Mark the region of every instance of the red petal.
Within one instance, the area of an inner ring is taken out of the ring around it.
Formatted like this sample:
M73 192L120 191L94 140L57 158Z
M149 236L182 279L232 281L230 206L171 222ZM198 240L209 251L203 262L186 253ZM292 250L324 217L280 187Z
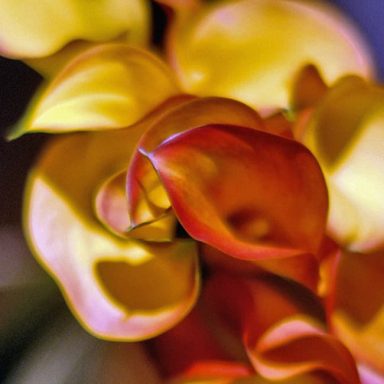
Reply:
M188 96L183 98L174 100L174 104L169 104L162 115L153 123L151 127L142 138L139 144L140 150L144 152L151 151L165 140L183 131L208 124L225 124L242 125L254 128L263 129L262 121L257 113L252 109L243 104L236 101L222 98L208 98L188 100ZM155 219L163 213L170 205L168 198L158 179L157 175L149 161L138 151L133 157L128 174L127 189L130 215L133 225L138 225Z
M338 383L359 383L357 372L353 359L347 349L336 339L325 332L316 312L320 307L315 298L302 288L274 278L263 278L241 279L222 274L214 276L208 283L207 289L209 302L222 319L226 319L228 324L242 337L249 356L257 372L262 376L271 380L282 380L299 375L320 371L333 378Z
M271 265L272 270L277 269L284 275L284 270L277 260L287 258L286 262L301 270L311 274L304 282L307 286L313 283L315 264L310 253L316 253L323 236L327 210L327 193L325 183L319 167L312 154L299 143L253 129L230 126L204 126L173 136L148 155L159 175L180 221L189 234L194 238L237 258L262 262Z

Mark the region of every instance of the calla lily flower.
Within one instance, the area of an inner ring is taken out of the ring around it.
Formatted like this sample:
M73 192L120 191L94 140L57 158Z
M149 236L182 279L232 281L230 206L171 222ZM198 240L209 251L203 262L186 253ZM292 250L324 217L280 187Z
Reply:
M261 262L264 268L297 279L304 284L313 287L317 281L316 256L324 233L327 210L327 191L319 166L309 151L296 142L255 129L228 125L207 125L180 133L166 140L154 150L145 153L158 173L178 218L191 237L216 248L224 253L240 259Z
M220 319L227 319L229 326L236 332L240 333L249 359L256 370L261 376L270 380L282 380L305 374L313 373L325 375L326 380L334 380L338 383L359 383L357 371L353 360L349 352L338 340L327 333L322 323L320 305L316 305L316 298L307 292L278 279L267 277L261 277L257 279L239 279L225 275L218 275L209 280L208 294L211 299L210 304L221 314ZM269 307L269 311L264 310Z
M162 364L166 376L174 379L171 383L270 383L277 382L286 384L297 383L360 383L356 367L348 350L334 337L327 334L323 320L320 302L305 289L269 275L256 275L251 278L238 277L227 273L217 273L208 279L207 286L199 305L176 327L150 342L149 347Z
M149 3L145 0L112 0L108 1L76 2L69 0L59 0L54 3L45 0L37 2L32 0L17 2L10 0L3 0L0 5L0 54L10 58L26 60L33 66L38 68L45 74L53 72L77 52L93 43L110 41L118 38L134 45L148 45L150 26Z
M151 126L141 139L131 163L127 179L127 191L129 203L128 209L134 227L146 222L153 220L170 208L171 203L153 167L144 154L154 149L169 138L182 132L208 124L227 124L244 125L249 127L263 129L261 118L254 110L239 102L233 100L221 98L196 98L184 97L176 102L175 108L164 114L155 122Z
M6 0L0 6L0 54L27 62L47 76L19 125L10 134L9 139L33 132L52 134L30 173L25 196L24 228L32 252L58 284L72 312L86 330L99 338L116 341L145 341L142 346L154 359L154 372L172 384L198 383L369 384L369 375L383 376L383 288L380 283L384 238L382 162L384 136L382 132L384 91L369 82L375 73L367 46L353 25L329 4L298 0L232 0L208 2L197 0L158 0L171 11L165 39L169 65L148 49L149 3L143 0L116 0L84 3L61 0L54 7L46 1L36 4L29 0L19 4Z
M47 132L56 133L83 130L96 130L126 127L136 122L165 99L179 92L178 87L172 75L166 65L154 55L145 50L134 48L122 43L113 43L97 46L86 51L77 56L62 69L53 80L48 82L35 97L25 118L11 134L12 139L27 132Z
M93 212L92 200L97 187L109 174L121 169L128 160L127 153L134 148L135 140L142 132L140 128L135 129L66 135L50 141L30 177L26 197L25 223L28 239L38 258L57 279L70 306L81 323L92 333L105 338L123 340L135 340L153 336L170 327L188 312L195 300L199 287L199 277L195 243L190 240L176 240L171 243L156 243L142 242L132 238L123 240L105 229L97 220ZM105 152L106 145L110 150Z
M370 251L380 247L384 240L384 221L382 213L384 209L382 196L384 192L383 179L381 173L384 149L384 135L382 127L384 115L384 90L380 87L367 83L360 78L352 76L341 79L331 88L319 102L304 129L303 140L313 152L319 161L326 177L330 195L330 212L328 228L332 236L342 244L350 249L360 251Z
M374 71L371 57L364 41L351 23L328 3L312 1L257 0L223 1L208 3L197 1L165 1L160 1L173 7L175 15L169 27L167 45L169 59L184 89L188 92L204 96L221 96L234 98L259 109L280 107L287 108L293 79L302 66L312 63L319 67L327 82L332 82L342 75L348 73L354 73L370 78Z

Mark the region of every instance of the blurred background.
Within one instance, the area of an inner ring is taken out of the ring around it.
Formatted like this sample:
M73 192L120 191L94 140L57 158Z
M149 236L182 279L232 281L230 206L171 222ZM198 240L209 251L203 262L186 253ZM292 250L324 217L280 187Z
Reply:
M102 342L86 334L77 324L69 313L55 285L42 269L38 266L30 254L23 239L21 225L22 198L24 185L28 170L36 157L45 139L45 135L27 135L12 142L5 142L4 136L11 126L15 124L22 115L28 102L41 81L40 76L20 62L0 58L0 271L0 383L13 384L44 384L91 383L114 384L139 382L131 378L122 380L130 366L142 374L140 382L148 384L158 382L155 373L148 369L140 349L129 345L115 344L111 349L111 344ZM343 9L358 25L372 49L377 64L379 79L384 80L384 0L334 0L330 2ZM165 16L159 8L154 6L155 27L153 33L154 43L160 42L164 24Z

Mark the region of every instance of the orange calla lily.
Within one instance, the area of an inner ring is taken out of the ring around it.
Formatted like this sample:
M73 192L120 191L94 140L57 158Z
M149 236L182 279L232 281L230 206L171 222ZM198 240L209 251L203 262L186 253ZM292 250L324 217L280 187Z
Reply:
M328 3L316 1L284 0L242 0L240 1L218 1L211 4L192 0L182 7L178 1L164 1L175 8L175 16L169 28L167 44L169 59L181 82L185 91L204 96L221 96L234 98L257 108L288 107L289 96L295 74L306 64L313 64L319 67L327 82L332 82L343 74L354 73L364 76L371 77L374 71L371 57L361 36L349 21Z
M135 129L73 134L56 138L50 142L30 176L26 195L25 226L29 241L38 258L59 283L71 309L82 324L92 333L100 337L117 340L136 340L151 337L174 325L187 313L195 301L199 287L199 277L195 243L190 240L176 240L172 243L146 243L132 238L122 239L107 231L98 221L93 211L92 201L99 185L107 176L121 169L128 161L138 136L142 133L140 125Z
M324 233L327 211L327 190L319 167L313 156L300 143L253 129L233 126L217 125L209 125L184 132L169 138L152 151L146 153L158 173L172 203L172 206L182 225L193 238L210 245L229 255L242 259L260 262L267 268L284 274L284 268L279 268L279 263L294 263L303 283L310 286L316 282L316 263L313 255L317 252Z
M240 279L231 275L217 274L208 283L208 292L211 306L219 313L221 319L227 322L242 338L250 360L258 373L263 377L272 381L291 379L301 375L314 374L320 382L328 383L333 382L343 384L360 382L355 364L348 350L335 338L329 335L322 324L321 313L315 311L320 308L320 303L316 305L315 298L301 288L271 277L262 277L250 279Z
M219 98L193 98L185 96L181 99L176 100L178 104L174 103L168 111L159 117L144 134L138 145L138 150L134 155L129 170L127 180L127 191L129 203L129 211L132 222L135 226L155 219L169 209L171 204L165 191L160 182L158 177L151 164L141 153L151 151L167 139L184 131L208 124L231 124L242 125L254 128L264 129L261 119L255 111L247 106L234 100Z

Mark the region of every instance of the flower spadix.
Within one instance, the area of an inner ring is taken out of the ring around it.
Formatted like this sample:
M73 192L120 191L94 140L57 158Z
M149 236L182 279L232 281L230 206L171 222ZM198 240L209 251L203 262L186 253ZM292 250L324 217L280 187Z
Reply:
M357 77L351 76L340 80L331 88L319 103L309 122L304 129L304 141L313 152L319 161L326 177L330 195L330 211L328 227L332 235L344 245L354 250L367 251L374 249L384 242L384 219L382 213L384 209L384 205L382 197L384 193L384 184L382 176L384 145L384 91L381 87L372 85Z
M199 285L195 243L190 240L176 240L171 243L152 243L140 241L133 238L123 239L109 231L98 221L93 208L93 200L102 182L126 166L137 139L142 133L141 129L122 130L72 134L54 138L47 146L30 176L26 196L25 227L29 241L38 258L58 282L72 310L81 323L92 333L102 338L125 340L137 340L153 336L172 326L183 317L194 303Z
M303 65L311 63L317 65L327 81L333 81L341 75L347 73L357 73L363 76L371 76L373 71L372 61L363 40L352 24L334 8L325 2L272 0L239 0L241 1L192 2L191 9L179 2L165 1L165 3L175 3L176 12L174 24L170 26L168 38L168 51L170 60L185 90L194 94L231 97L258 108L281 107L288 107L288 97L294 75Z
M105 42L122 36L128 42L142 45L147 42L149 31L149 3L145 0L117 0L87 1L57 0L53 2L49 0L36 1L32 0L17 1L9 0L2 0L0 6L0 53L4 56L20 59L35 58L48 56L58 51L71 41L80 40L95 42Z

